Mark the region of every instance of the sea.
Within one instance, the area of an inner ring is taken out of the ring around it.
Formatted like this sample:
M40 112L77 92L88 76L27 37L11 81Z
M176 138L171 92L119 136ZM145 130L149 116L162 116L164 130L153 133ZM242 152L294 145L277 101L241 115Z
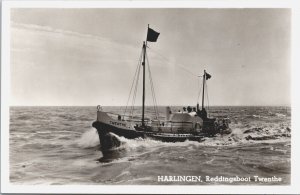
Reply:
M233 132L228 135L219 135L207 138L201 142L188 141L173 143L166 143L149 139L128 139L116 136L122 143L120 147L116 148L104 156L100 149L100 143L96 129L91 126L96 119L97 107L10 107L9 144L9 176L11 184L42 185L163 185L290 185L291 163L291 107L209 107L209 117L228 117L231 121L230 126ZM123 113L124 107L108 107L103 107L104 111L111 113ZM165 114L165 107L159 107L159 116L163 121ZM154 115L151 107L146 108L146 118ZM179 111L182 107L172 107L172 111ZM140 111L136 111L135 115L140 115Z

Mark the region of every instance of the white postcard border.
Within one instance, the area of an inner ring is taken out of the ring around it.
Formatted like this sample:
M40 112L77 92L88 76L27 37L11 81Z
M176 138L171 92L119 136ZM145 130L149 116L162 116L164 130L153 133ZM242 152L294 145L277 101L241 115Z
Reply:
M2 16L1 73L1 193L86 193L133 193L137 194L146 193L152 193L156 194L167 193L220 193L224 194L235 193L278 193L282 194L291 193L300 193L300 186L296 184L300 181L299 169L300 163L299 157L300 139L299 127L300 111L300 97L298 84L300 83L299 61L299 49L300 21L299 23L300 10L297 6L297 1L267 0L261 1L254 0L248 1L244 0L240 1L225 0L221 1L4 1L2 4ZM17 185L9 183L9 122L10 88L10 8L97 8L102 8L291 8L292 10L292 62L292 121L291 160L291 185L283 186L242 186L238 185L234 186L227 186L219 185L183 186L173 185L169 186L163 185L70 185Z

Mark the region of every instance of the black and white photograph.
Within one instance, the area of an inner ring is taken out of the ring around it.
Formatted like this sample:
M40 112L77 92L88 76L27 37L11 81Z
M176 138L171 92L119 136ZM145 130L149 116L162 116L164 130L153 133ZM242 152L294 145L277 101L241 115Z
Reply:
M2 120L7 122L7 129L0 129L6 132L7 148L7 182L12 186L104 186L182 186L213 187L226 186L236 187L275 186L291 186L292 140L295 130L292 125L292 9L287 7L278 8L208 7L138 7L133 6L97 7L27 7L9 7L8 14L9 22L8 39L1 43L7 44L8 64L2 62L2 73L8 80L1 79L9 87L1 87L2 91L7 89L5 99L8 113Z

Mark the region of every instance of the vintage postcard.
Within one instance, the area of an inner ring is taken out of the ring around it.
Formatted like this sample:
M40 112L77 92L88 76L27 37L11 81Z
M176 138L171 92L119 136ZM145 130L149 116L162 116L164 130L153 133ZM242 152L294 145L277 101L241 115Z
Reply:
M296 97L299 97L295 84L297 79L292 79L299 71L295 68L297 31L294 25L298 13L291 2L281 2L277 4L266 2L251 4L239 2L209 2L200 1L174 2L170 1L150 2L146 1L40 2L6 1L2 5L1 116L1 184L3 192L20 193L42 193L230 193L294 193L300 190L296 185L297 177L297 142L299 135L295 119L298 115Z

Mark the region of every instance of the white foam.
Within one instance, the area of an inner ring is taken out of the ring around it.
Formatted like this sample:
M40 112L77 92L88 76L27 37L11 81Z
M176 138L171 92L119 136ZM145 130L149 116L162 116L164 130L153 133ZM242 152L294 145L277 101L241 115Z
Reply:
M97 131L94 129L92 128L90 129L83 134L82 135L78 140L76 140L78 146L83 148L87 148L94 147L100 144L99 137Z
M215 146L222 145L225 143L224 139L228 140L228 136L222 136L211 138L206 138L206 140L202 142L191 141L187 140L183 142L163 142L151 139L144 139L140 138L136 139L127 139L123 137L120 137L116 135L117 138L124 143L125 148L128 150L135 150L139 148L146 148L152 151L163 147L189 147L189 149L192 149L191 145L192 146L200 147L201 146ZM228 145L230 143L228 143L224 145Z
M253 142L250 140L246 140L245 137L249 135L253 136L257 136L272 135L277 133L278 129L283 129L280 124L270 127L263 126L263 132L252 132L248 134L244 134L243 132L248 129L260 127L260 125L256 125L254 126L252 125L245 127L242 123L232 124L232 133L228 135L219 135L215 137L209 138L205 138L205 140L201 142L198 142L186 140L185 142L177 142L173 143L167 142L163 142L151 139L135 138L137 139L126 139L125 137L121 137L117 135L113 134L116 138L120 140L122 144L118 149L125 149L132 152L144 148L146 148L147 153L158 149L164 147L181 147L188 146L189 150L193 150L193 146L197 147L206 146L230 146L244 144L248 144L262 142L279 142L284 141L291 138L283 137L279 137L274 140L256 140ZM100 143L97 131L95 129L91 128L81 136L81 137L77 142L78 146L85 148L95 147Z
M281 113L276 113L274 114L278 117L283 117L281 118L286 117L286 115Z

